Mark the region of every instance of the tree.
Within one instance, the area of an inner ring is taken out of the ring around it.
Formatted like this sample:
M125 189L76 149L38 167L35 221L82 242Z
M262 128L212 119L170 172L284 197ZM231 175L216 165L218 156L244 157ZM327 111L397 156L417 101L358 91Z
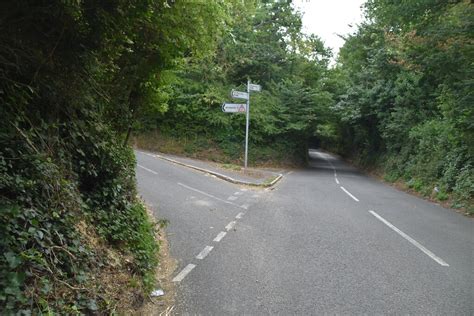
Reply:
M473 8L469 1L454 2L433 0L396 2L385 0L369 0L366 5L367 21L361 25L356 33L348 37L340 53L337 71L343 74L342 78L347 92L340 91L336 108L341 120L344 135L353 135L353 140L349 143L341 139L344 154L353 155L366 162L382 164L391 179L406 178L411 187L415 182L417 188L429 195L434 186L441 187L440 198L445 198L447 192L452 192L460 199L471 200L474 193L473 183L474 113L472 106L472 66L470 62L473 56L472 27Z
M262 85L263 93L252 95L251 118L251 142L257 152L274 145L275 149L280 145L296 156L305 157L306 139L322 131L316 126L323 123L331 97L325 90L324 82L327 78L330 53L318 37L304 35L301 31L301 17L288 2L278 1L277 2L247 3L244 10L237 10L232 13L234 18L227 33L220 37L215 54L200 58L185 58L180 68L173 73L175 80L169 90L168 110L155 116L156 122L145 117L140 120L149 124L143 129L158 128L167 134L192 136L203 135L208 139L213 139L223 148L232 148L231 156L238 156L241 149L239 145L243 139L243 130L244 118L238 115L234 116L222 113L220 109L221 103L227 99L230 89L243 88L248 78Z
M176 68L176 59L204 54L214 49L216 37L225 29L232 3L171 1L3 1L0 5L0 248L0 314L42 314L111 313L116 300L99 281L98 275L120 267L111 265L104 255L104 249L127 256L127 267L121 273L139 281L134 292L138 301L154 284L158 246L154 238L155 228L149 221L145 208L137 197L135 177L135 159L132 149L122 140L137 114L161 109L166 95L164 70ZM99 242L91 242L91 235Z

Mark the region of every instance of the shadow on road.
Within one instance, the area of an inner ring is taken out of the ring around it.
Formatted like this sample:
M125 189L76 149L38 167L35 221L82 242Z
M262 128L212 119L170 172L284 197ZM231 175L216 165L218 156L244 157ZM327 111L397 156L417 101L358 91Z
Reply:
M312 171L316 171L320 173L327 173L334 174L334 167L338 174L350 175L357 176L363 175L360 171L342 161L342 159L337 156L333 154L328 153L320 149L308 149L308 168Z

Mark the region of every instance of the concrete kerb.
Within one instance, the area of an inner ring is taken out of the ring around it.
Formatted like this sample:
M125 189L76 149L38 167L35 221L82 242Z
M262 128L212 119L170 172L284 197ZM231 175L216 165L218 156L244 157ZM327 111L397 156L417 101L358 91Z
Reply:
M205 173L213 175L219 178L232 183L237 184L252 186L263 187L271 187L281 180L284 174L279 174L275 179L268 183L259 183L251 182L240 180L235 179L226 175L210 170L202 168L181 162L173 159L156 154L154 154L155 157L163 160L167 161Z

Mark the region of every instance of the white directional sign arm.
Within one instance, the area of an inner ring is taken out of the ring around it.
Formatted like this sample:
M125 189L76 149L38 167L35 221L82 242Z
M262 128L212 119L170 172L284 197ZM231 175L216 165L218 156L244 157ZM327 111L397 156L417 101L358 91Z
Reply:
M233 90L231 92L231 97L234 98L243 99L248 100L249 95L248 92L244 92Z
M243 104L227 103L223 103L222 106L222 111L228 113L245 113L247 108L247 104Z
M252 91L260 92L261 90L261 86L257 84L249 84L249 90Z
M249 121L250 111L249 113L250 105L250 91L261 92L261 86L257 84L252 84L249 79L247 82L247 92L243 92L234 90L232 90L230 96L232 97L230 98L243 99L247 100L245 104L239 103L238 104L234 103L222 103L222 111L228 113L245 113L246 115L245 145L244 167L247 168L248 156L248 151L249 129Z

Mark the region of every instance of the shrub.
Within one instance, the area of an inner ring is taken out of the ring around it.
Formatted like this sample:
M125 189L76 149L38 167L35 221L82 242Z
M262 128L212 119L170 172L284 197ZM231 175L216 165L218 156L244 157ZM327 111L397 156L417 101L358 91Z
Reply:
M23 137L4 128L0 136L0 189L0 314L10 314L22 311L26 313L88 313L106 309L109 302L102 297L101 290L92 285L92 276L108 264L88 241L88 237L78 229L78 222L84 221L93 230L97 232L103 241L124 254L129 254L134 261L129 264L133 274L138 275L145 289L150 289L153 283L154 269L157 264L156 256L158 248L154 238L154 227L149 221L144 207L136 197L134 170L135 161L132 149L119 144L115 135L96 117L88 115L87 120L60 124L41 124L34 129L22 131Z

